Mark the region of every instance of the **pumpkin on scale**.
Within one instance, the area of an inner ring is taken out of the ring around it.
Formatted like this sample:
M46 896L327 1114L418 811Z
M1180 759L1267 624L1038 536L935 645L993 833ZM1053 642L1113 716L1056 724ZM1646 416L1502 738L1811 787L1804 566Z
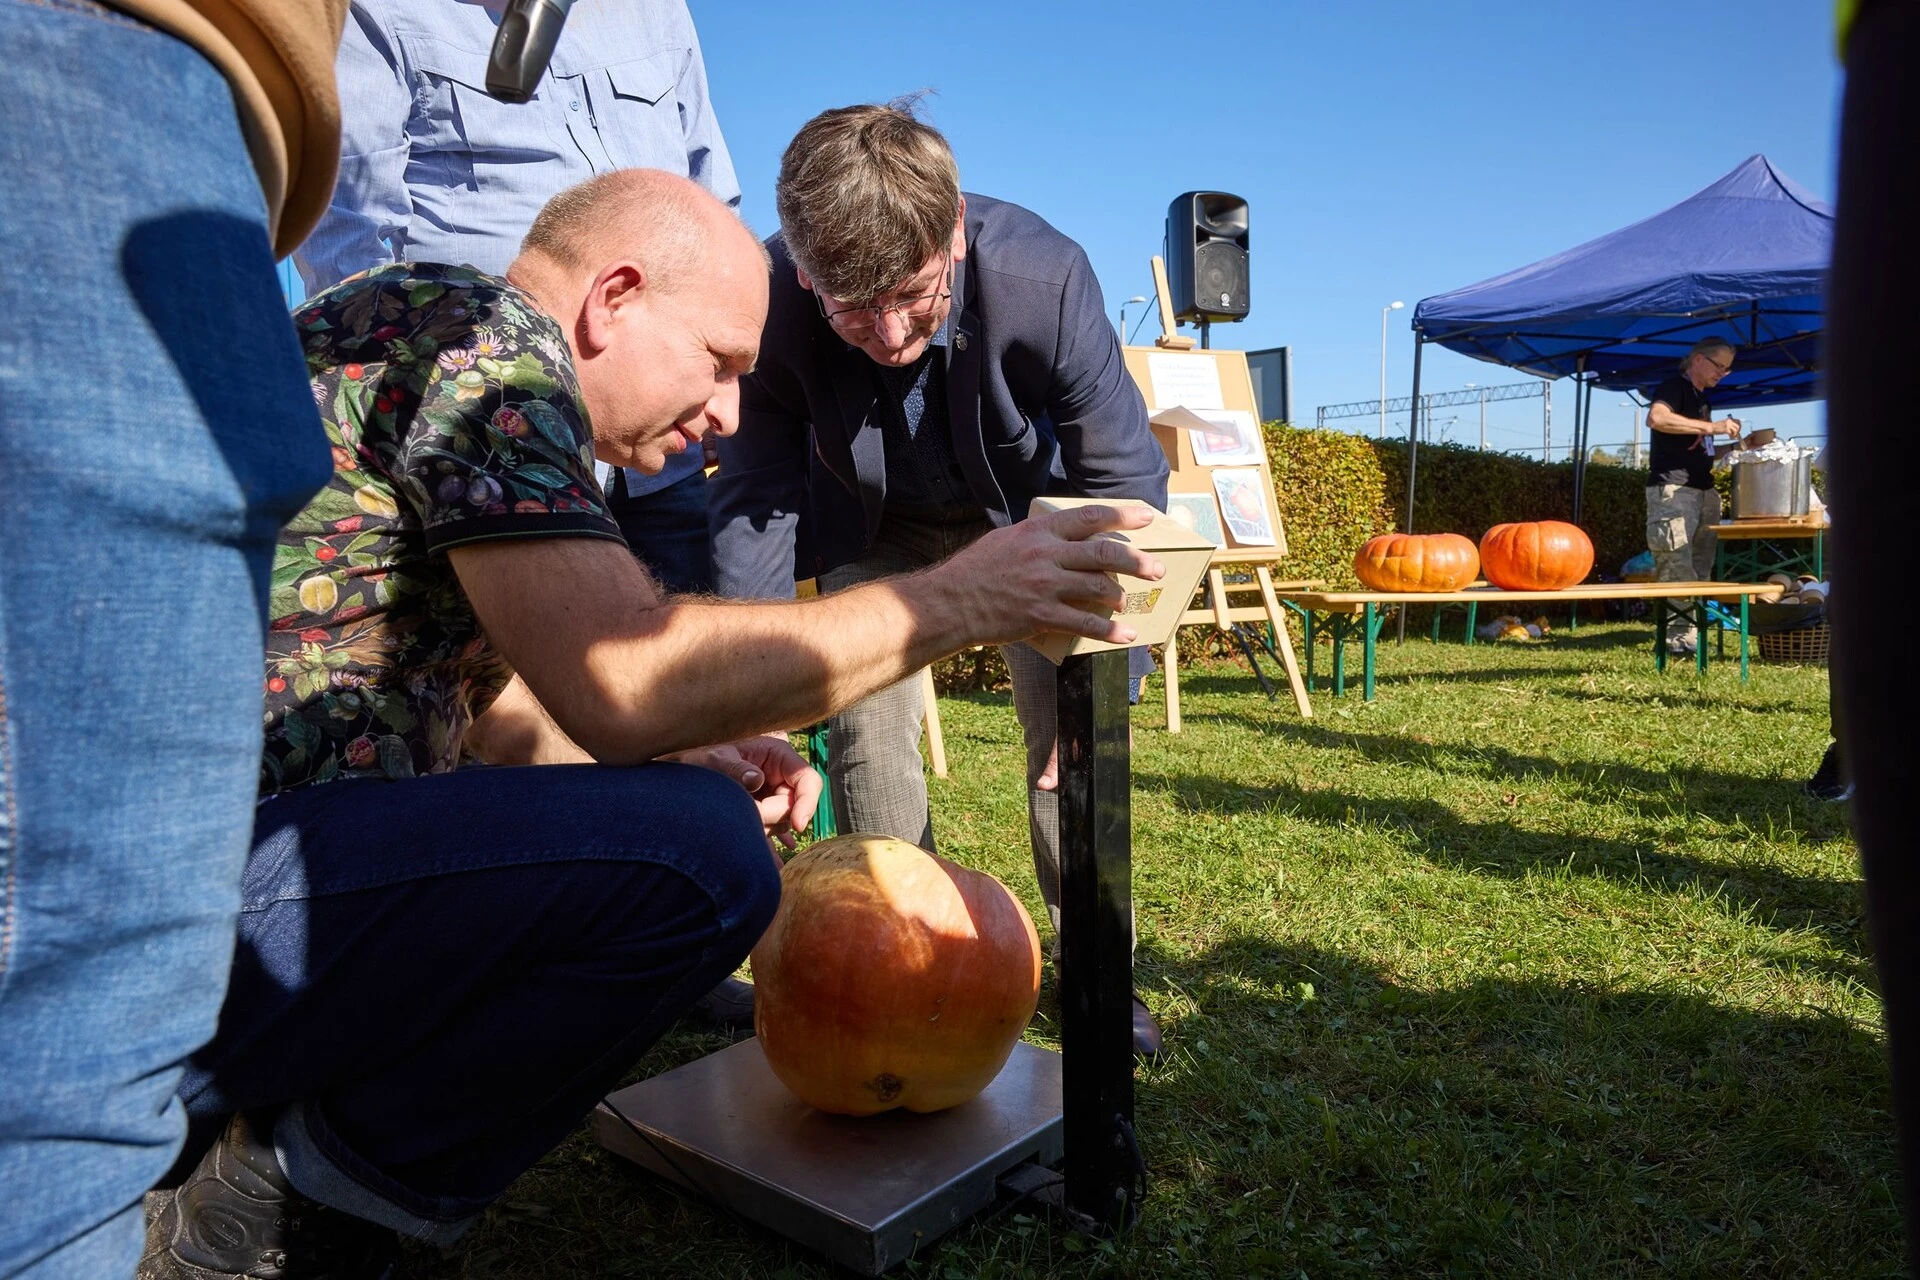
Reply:
M1488 582L1507 590L1559 590L1583 582L1594 565L1594 550L1588 535L1576 525L1552 520L1502 524L1492 527L1482 538L1479 549L1480 561Z
M756 1033L770 1069L798 1098L823 1111L861 1117L902 1107L915 1113L943 1110L974 1098L1000 1073L1038 1004L1042 956L1036 929L1021 902L994 877L947 862L903 840L850 834L815 844L785 864L778 913L752 953Z
M1447 592L1459 590L1471 584L1479 574L1480 556L1472 541L1460 535L1449 533L1416 535L1393 533L1376 536L1363 545L1354 560L1354 572L1363 584L1379 592Z

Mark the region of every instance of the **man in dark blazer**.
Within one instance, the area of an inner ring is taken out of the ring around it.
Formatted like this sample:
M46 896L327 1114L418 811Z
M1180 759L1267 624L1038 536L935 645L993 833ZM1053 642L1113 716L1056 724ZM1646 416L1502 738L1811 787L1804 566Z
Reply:
M717 585L723 596L791 596L796 578L813 578L828 592L935 563L994 527L1021 520L1035 495L1138 498L1164 510L1168 471L1083 249L1019 205L961 193L952 153L939 133L896 104L828 110L803 127L784 153L776 194L783 230L767 243L773 260L771 299L757 369L742 382L740 431L723 441L709 509ZM908 679L830 721L829 786L842 829L895 836L935 848L918 745L923 714L918 681ZM1057 927L1059 888L1058 804L1052 786L1055 729L1053 665L1025 644L1004 647L1027 751L1030 833L1042 893ZM1135 1047L1157 1054L1160 1035L1144 1005L1135 1000Z

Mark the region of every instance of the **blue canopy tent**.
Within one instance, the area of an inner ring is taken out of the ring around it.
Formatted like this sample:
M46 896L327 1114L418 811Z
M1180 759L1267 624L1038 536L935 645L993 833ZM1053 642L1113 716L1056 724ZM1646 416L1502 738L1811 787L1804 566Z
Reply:
M1833 221L1831 210L1757 154L1706 189L1659 214L1550 258L1468 287L1424 299L1414 309L1415 350L1408 486L1408 526L1411 530L1419 422L1420 350L1431 341L1466 355L1549 378L1575 378L1574 521L1580 519L1592 388L1646 393L1671 373L1695 341L1723 337L1739 349L1736 367L1712 395L1716 408L1788 403L1817 398L1824 292Z

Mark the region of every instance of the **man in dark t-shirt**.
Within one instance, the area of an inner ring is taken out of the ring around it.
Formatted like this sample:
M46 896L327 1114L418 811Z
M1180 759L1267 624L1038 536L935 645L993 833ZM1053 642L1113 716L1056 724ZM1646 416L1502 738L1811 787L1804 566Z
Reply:
M1647 543L1655 561L1657 581L1703 581L1711 579L1717 544L1711 527L1720 519L1721 505L1712 477L1715 438L1738 439L1741 423L1735 418L1711 421L1708 393L1732 367L1735 349L1724 340L1709 339L1695 345L1676 372L1655 389L1646 419L1650 432L1650 472L1647 490ZM1691 652L1698 639L1688 632L1671 637L1669 645L1675 652Z

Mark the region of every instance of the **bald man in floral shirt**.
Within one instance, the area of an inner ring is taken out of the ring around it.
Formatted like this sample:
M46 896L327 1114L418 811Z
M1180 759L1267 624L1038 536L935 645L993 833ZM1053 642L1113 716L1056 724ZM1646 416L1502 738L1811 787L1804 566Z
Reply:
M283 532L273 570L262 794L245 878L239 945L217 1037L191 1062L181 1092L194 1128L185 1182L157 1203L142 1279L380 1274L395 1234L450 1244L510 1181L571 1130L671 1020L740 963L771 917L779 884L766 839L807 821L820 781L772 729L816 720L960 648L1058 630L1125 642L1133 633L1102 615L1121 603L1109 571L1159 576L1147 555L1091 534L1145 523L1139 514L1092 507L997 531L935 570L810 601L731 603L666 596L628 552L591 472L594 459L648 471L738 424L738 381L756 359L769 281L764 251L729 209L685 179L646 169L606 174L549 202L504 280L466 268L397 264L324 292L294 315L335 461L331 483ZM487 759L520 767L458 768L476 717L514 709L515 734L488 733Z

